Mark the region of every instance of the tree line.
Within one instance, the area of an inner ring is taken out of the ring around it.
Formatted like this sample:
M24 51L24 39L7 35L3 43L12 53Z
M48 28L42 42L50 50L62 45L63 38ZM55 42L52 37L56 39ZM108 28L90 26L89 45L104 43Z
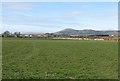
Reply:
M16 32L12 33L8 31L6 31L1 34L3 38L4 37L19 37L20 36L20 32Z

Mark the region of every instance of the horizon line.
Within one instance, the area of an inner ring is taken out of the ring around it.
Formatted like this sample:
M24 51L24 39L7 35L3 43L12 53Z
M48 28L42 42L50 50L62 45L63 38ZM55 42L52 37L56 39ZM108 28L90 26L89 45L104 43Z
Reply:
M4 33L5 31L9 31L11 33L17 32L26 33L53 33L67 29L80 30L88 30L101 31L120 31L120 29L104 29L106 30L100 29L81 29L70 28L66 28L53 32L45 32L33 31L17 31L19 30L15 31L10 30L0 31L0 33Z

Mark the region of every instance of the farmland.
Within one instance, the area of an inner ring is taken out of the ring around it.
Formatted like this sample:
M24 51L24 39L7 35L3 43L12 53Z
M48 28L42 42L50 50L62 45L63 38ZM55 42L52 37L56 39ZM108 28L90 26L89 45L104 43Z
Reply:
M117 79L118 77L118 49L117 42L115 41L93 41L73 40L52 40L48 39L48 40L43 39L23 38L3 38L2 45L2 51L3 73L2 75L3 79L32 79L30 78L37 79L89 79Z

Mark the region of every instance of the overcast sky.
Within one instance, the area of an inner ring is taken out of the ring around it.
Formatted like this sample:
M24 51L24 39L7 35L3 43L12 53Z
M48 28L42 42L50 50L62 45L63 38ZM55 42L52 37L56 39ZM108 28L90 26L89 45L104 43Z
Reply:
M80 30L85 29L104 30L117 30L118 28L118 3L116 2L3 2L2 5L2 11L0 14L2 18L2 31L4 31L8 30L12 32L16 31L25 32L54 32L67 28L71 28Z

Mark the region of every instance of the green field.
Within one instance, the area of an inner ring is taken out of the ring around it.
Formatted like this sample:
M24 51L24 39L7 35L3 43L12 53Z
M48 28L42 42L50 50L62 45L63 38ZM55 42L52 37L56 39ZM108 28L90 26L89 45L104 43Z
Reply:
M22 39L8 38L4 38L2 44L3 44L2 48L3 64L3 73L2 75L3 79L32 79L30 78L37 79L89 79L117 79L118 77L118 43L114 41L89 41L69 40L55 40L35 39L27 39L20 38Z

